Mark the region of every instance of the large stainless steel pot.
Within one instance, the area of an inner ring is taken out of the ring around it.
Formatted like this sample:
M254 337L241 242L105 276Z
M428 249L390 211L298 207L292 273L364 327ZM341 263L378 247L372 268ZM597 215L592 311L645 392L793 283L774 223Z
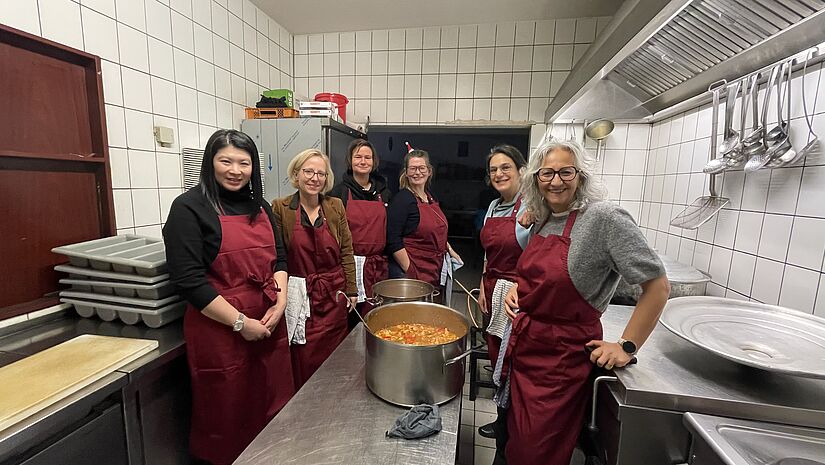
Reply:
M373 285L373 297L367 300L375 306L399 302L403 302L422 301L431 302L441 293L431 284L420 280L404 278L389 279L378 282Z
M366 382L369 389L377 396L391 403L404 406L412 406L423 403L440 404L450 400L462 392L465 372L463 360L471 352L466 350L469 322L466 317L454 310L438 304L423 302L405 302L384 305L373 310L365 318L370 329L376 332L387 327L403 323L419 323L445 327L459 336L457 340L446 344L427 346L417 346L395 343L380 338L369 331L365 331L366 343Z

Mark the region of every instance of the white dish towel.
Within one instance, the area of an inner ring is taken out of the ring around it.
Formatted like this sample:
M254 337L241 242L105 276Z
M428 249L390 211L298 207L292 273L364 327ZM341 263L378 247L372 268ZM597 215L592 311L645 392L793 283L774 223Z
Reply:
M505 327L509 320L505 310L505 298L510 289L513 287L514 283L503 279L497 279L494 288L491 300L491 315L490 322L487 328L487 332L492 335L503 338Z
M356 270L357 299L358 304L366 300L366 295L364 283L364 268L366 257L362 256L354 255Z
M307 293L306 282L305 278L290 276L288 280L287 305L285 311L289 344L306 344L306 320L310 318L310 301Z

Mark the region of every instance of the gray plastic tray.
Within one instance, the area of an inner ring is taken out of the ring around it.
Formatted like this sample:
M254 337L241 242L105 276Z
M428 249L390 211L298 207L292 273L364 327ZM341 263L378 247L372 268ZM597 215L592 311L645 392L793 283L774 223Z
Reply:
M125 297L108 294L100 294L85 292L80 292L68 290L60 291L60 297L77 298L87 300L92 300L110 303L134 306L138 308L156 309L180 300L180 297L176 295L157 300L153 299L144 299L129 297Z
M53 248L52 252L68 256L70 265L104 271L111 271L125 273L133 273L145 276L155 276L166 272L166 261L164 244L162 240L134 235L119 235Z
M186 309L186 304L183 300L155 309L143 309L122 305L112 304L65 297L60 297L61 302L72 304L79 315L88 318L97 315L106 321L112 321L117 317L126 324L133 325L142 322L152 328L157 328L167 324L183 316Z
M107 280L111 280L123 282L133 282L147 284L155 284L169 279L169 273L155 276L142 276L134 274L109 271L101 271L88 268L84 268L67 265L56 265L54 270L68 273L70 278L75 279L80 279L97 278Z
M171 281L164 281L153 284L123 283L114 281L92 280L64 278L59 281L62 284L66 284L71 285L72 290L80 292L92 292L96 294L102 294L117 295L123 297L134 297L144 299L162 299L171 296L175 294L175 289Z

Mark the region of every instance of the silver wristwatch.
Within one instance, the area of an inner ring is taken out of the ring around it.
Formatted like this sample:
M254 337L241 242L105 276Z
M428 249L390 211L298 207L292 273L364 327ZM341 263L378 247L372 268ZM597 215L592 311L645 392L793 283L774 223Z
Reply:
M244 327L244 314L240 312L239 312L238 316L236 320L232 326L233 332L237 332L241 331Z

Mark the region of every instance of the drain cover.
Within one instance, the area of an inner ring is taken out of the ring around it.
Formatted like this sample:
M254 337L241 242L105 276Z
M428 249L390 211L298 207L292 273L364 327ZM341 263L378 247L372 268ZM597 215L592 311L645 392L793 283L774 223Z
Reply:
M774 463L773 465L825 465L823 462L816 461L802 458L784 458Z

